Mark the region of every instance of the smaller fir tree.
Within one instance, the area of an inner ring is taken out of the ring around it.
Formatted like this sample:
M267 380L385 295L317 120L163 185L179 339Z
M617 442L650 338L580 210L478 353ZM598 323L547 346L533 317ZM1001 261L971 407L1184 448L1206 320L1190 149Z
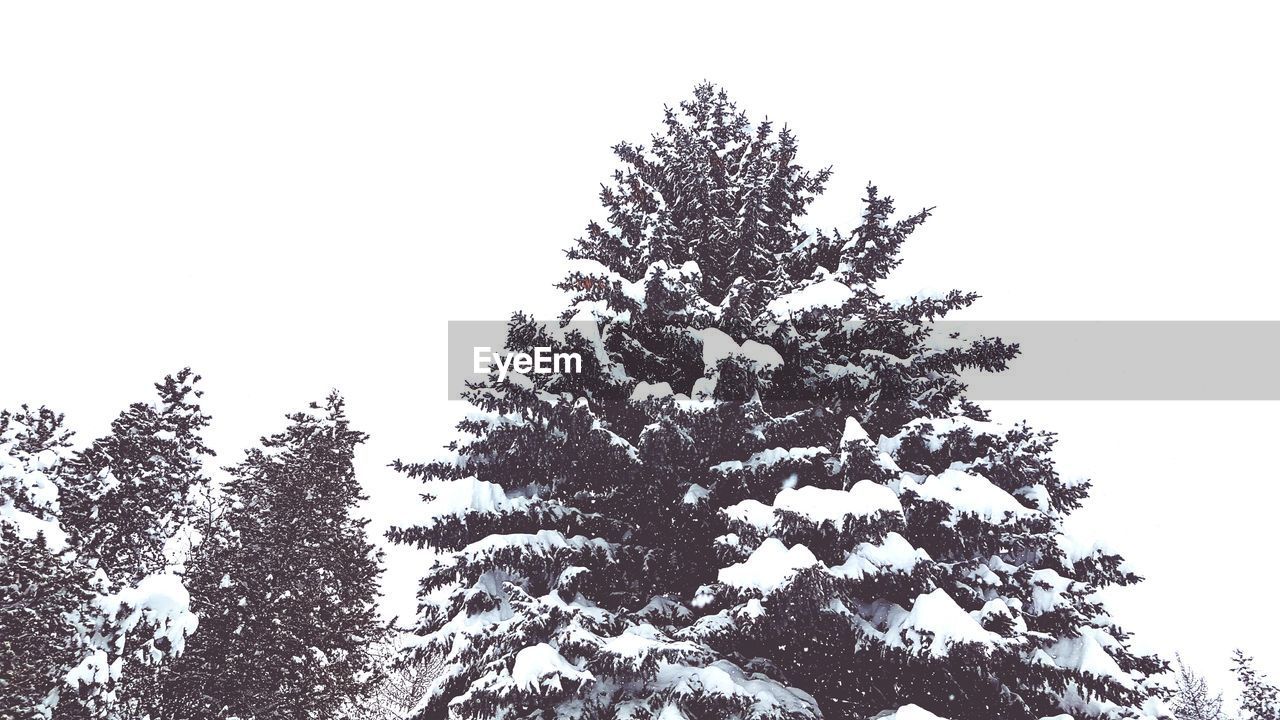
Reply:
M49 692L58 686L62 674L77 659L76 629L68 619L89 597L89 577L84 567L76 561L60 523L57 478L72 434L63 428L63 417L43 407L33 410L24 405L18 412L0 411L0 719L13 720L49 716Z
M1204 678L1188 667L1179 655L1177 659L1178 666L1177 675L1171 706L1177 720L1228 720L1223 710L1223 699L1221 693L1213 693Z
M1240 698L1241 720L1280 720L1280 693L1275 686L1267 682L1267 677L1253 668L1253 658L1237 649L1233 655L1233 671L1242 687Z
M202 457L213 455L201 436L210 419L199 406L198 376L188 367L156 383L156 400L132 404L113 421L110 432L71 456L61 468L61 519L79 561L90 575L88 600L71 616L79 647L79 660L64 674L64 686L54 696L57 720L137 718L137 708L145 706L156 666L183 649L186 636L195 630L197 620L189 611L189 598L166 548L190 521L193 495L209 483L202 471Z
M365 695L377 678L371 645L382 637L375 606L380 556L365 534L367 521L353 518L352 511L363 498L353 467L354 449L367 437L349 426L340 396L331 393L324 405L312 404L311 411L293 414L285 431L262 440L262 447L249 450L241 463L228 469L227 504L219 524L190 559L188 582L202 623L186 654L168 669L161 692L164 700L160 716L193 720L234 717L246 720L273 718L334 719L351 699Z
M111 432L71 458L64 474L68 477L64 519L75 542L103 576L109 589L118 590L166 568L165 546L190 518L192 492L209 482L201 473L201 457L215 454L204 444L201 434L211 418L202 413L198 401L202 394L195 386L201 378L187 368L155 385L159 397L155 402L133 404L112 423Z

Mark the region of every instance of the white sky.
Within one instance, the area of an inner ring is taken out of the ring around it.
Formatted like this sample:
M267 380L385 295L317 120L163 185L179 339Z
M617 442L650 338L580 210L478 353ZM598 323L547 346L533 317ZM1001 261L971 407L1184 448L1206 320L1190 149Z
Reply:
M863 184L871 179L908 209L936 204L938 214L915 238L893 285L904 292L956 286L984 293L973 319L1280 319L1274 291L1277 179L1276 10L1253 4L1073 3L1069 10L1019 3L878 5L844 10L741 4L503 4L225 2L214 5L159 2L0 5L0 288L6 337L0 352L0 404L46 403L62 409L87 440L164 373L188 364L205 374L206 406L216 417L211 439L228 463L258 435L278 429L282 414L338 386L355 421L374 436L359 459L378 525L412 521L414 486L383 467L391 458L424 456L444 439L461 406L443 401L445 321L504 318L512 309L551 310L562 250L596 212L596 191L613 166L609 145L656 130L663 104L678 101L703 78L724 84L750 112L786 122L800 135L803 163L837 169L814 222L852 226ZM1066 467L1096 479L1095 499L1077 524L1108 538L1151 578L1116 598L1116 615L1150 646L1183 654L1223 685L1230 647L1245 646L1280 677L1280 631L1272 614L1277 470L1269 458L1277 427L1274 403L1001 403L1000 417L1027 417L1062 434ZM399 553L388 576L395 607L411 611L416 558Z

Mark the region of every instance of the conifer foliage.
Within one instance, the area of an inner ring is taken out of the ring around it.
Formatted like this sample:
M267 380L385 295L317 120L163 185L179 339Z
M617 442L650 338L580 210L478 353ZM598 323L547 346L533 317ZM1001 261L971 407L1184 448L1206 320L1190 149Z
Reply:
M1171 707L1177 720L1228 720L1223 708L1223 699L1221 693L1215 693L1211 691L1206 680L1187 666L1179 655L1177 659L1177 671Z
M1164 669L1159 660L1135 653L1093 593L1106 586L1137 581L1115 554L1063 534L1062 520L1086 498L1088 483L1060 478L1050 456L1055 437L1020 424L1001 425L964 397L961 370L1001 371L1017 349L997 339L940 336L928 323L971 304L977 295L959 291L892 301L875 288L898 264L900 246L930 216L927 209L898 218L892 199L869 186L859 225L846 233L809 230L800 223L829 176L797 165L797 141L788 129L750 120L723 92L706 84L665 115L662 130L646 145L623 143L614 148L622 166L600 193L608 221L592 224L570 253L565 324L547 328L518 313L510 322L509 349L545 346L584 357L579 374L496 376L471 388L467 398L479 408L457 426L464 434L444 458L400 466L424 482L430 502L421 524L391 531L396 542L435 546L442 554L423 578L416 655L444 663L422 704L421 718L814 720L928 713L950 720L1133 717L1153 707L1149 675Z
M155 401L133 404L115 419L108 434L75 451L61 416L45 408L0 412L0 720L205 720L338 717L381 676L371 654L384 635L374 610L379 570L378 557L353 509L362 498L352 465L353 451L366 436L350 428L337 394L309 412L292 415L289 427L246 455L224 488L213 488L201 465L211 452L201 437L210 420L200 409L196 375L186 369L159 382Z
M89 577L84 567L67 559L67 535L60 523L56 478L69 446L70 433L63 429L63 417L43 407L35 410L25 407L16 412L0 411L0 719L32 718L68 667L78 659L77 632L70 618L89 598Z
M365 521L353 517L354 506L363 499L353 466L353 451L367 436L351 428L340 397L334 393L322 405L312 404L308 411L291 414L286 430L266 438L233 468L226 489L228 504L190 562L188 582L201 623L184 654L168 668L163 686L163 718L199 719L334 718L349 700L366 692L377 679L372 649L381 636L375 606L379 569L378 554L365 536Z
M1241 687L1239 700L1241 716L1241 720L1280 720L1280 690L1268 682L1266 676L1258 672L1253 665L1253 658L1237 649L1233 655L1233 671Z
M158 400L133 404L112 423L111 432L74 456L64 470L66 500L62 518L77 545L89 556L92 566L101 571L109 588L116 590L166 568L165 545L188 522L191 492L209 483L201 470L202 456L212 456L201 435L211 419L197 405L201 392L194 387L200 378L188 368L157 383Z
M202 457L213 455L201 437L210 420L198 404L202 393L196 386L201 378L187 368L156 384L157 397L154 401L133 403L113 421L110 433L72 455L61 469L62 522L76 551L76 562L88 568L93 598L75 614L82 647L82 661L66 675L54 718L118 717L121 709L139 702L130 689L160 663L180 651L199 621L190 613L188 593L165 549L189 521L192 495L210 482L202 472Z
M45 408L0 414L0 589L0 623L4 628L3 718L116 718L128 701L128 689L143 668L152 667L179 652L198 621L189 611L187 593L167 556L165 547L184 524L191 491L207 482L200 472L200 456L209 454L199 435L209 420L198 408L197 376L187 369L157 384L158 400L132 405L116 419L109 434L78 451L71 451L71 433L63 428L61 416Z

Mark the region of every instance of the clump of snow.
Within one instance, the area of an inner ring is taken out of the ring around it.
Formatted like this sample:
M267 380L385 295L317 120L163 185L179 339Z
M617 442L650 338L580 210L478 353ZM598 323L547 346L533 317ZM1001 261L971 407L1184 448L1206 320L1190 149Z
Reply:
M690 395L694 399L690 400L681 394L676 397L683 400L682 405L691 410L711 407L714 403L708 399L713 396L717 382L715 378L702 377L695 380Z
M106 651L98 648L87 652L80 662L66 673L63 679L65 683L74 688L78 688L82 685L87 686L103 686L119 676L119 663L112 663Z
M702 342L702 359L704 366L704 370L714 369L720 360L730 356L739 349L739 345L729 335L716 328L711 327L698 330L690 330L691 334Z
M428 492L435 497L426 504L425 512L428 517L440 517L452 515L461 515L471 512L497 512L510 504L503 488L498 484L479 480L474 477L467 477L456 480L433 482L428 485Z
M682 502L685 504L696 505L700 503L704 500L709 497L709 493L707 489L701 485L696 483L692 483L683 497Z
M549 530L542 530L536 533L494 534L466 546L459 555L466 557L473 557L507 548L519 547L543 555L549 555L558 550L569 550L582 551L592 549L601 551L612 556L612 546L605 540L598 538L588 538L580 535L567 538L559 531Z
M749 339L740 344L722 330L712 327L690 330L690 334L701 342L704 374L714 370L721 359L733 356L742 356L752 363L759 371L780 366L785 363L780 354L771 346Z
M776 316L783 319L792 313L824 308L838 307L854 297L852 289L847 285L836 280L828 278L808 285L776 298L767 305L767 309Z
M1034 614L1043 614L1069 603L1063 595L1072 587L1072 580L1064 577L1052 569L1041 569L1034 572L1031 577L1032 590L1030 611Z
M727 585L744 589L756 589L766 594L770 593L787 583L798 570L818 565L819 561L805 545L798 545L788 548L778 538L766 538L746 561L721 569L718 574L719 581Z
M536 691L546 689L563 690L562 681L566 679L576 681L590 681L595 679L591 672L580 670L570 663L554 648L544 642L533 646L524 648L516 654L511 674L512 679L516 686L525 690Z
M739 616L751 618L757 618L765 615L765 609L759 599L755 598L751 598L746 604L741 607L738 611Z
M1032 502L1036 509L1043 513L1049 512L1051 508L1050 497L1048 490L1043 484L1037 484L1020 488L1014 491L1014 495L1020 497L1024 498Z
M820 488L813 486L795 487L788 483L776 496L772 506L751 499L745 500L723 510L729 518L766 532L777 520L776 511L781 510L799 514L817 523L829 522L840 527L847 517L866 517L879 513L902 514L903 510L898 498L889 488L869 480L862 480L848 490Z
M874 716L871 720L948 720L916 705L910 704L899 708L895 711L886 711ZM1051 717L1042 718L1039 720L1074 720L1070 714L1061 714Z
M1009 517L1019 518L1036 515L1037 511L1027 508L1011 495L982 476L950 468L939 475L929 476L922 483L907 478L903 484L903 490L910 489L922 498L941 502L953 508L954 513L973 514L989 522L998 523Z
M871 441L869 435L859 422L853 416L846 419L842 436L841 445L863 440Z
M780 354L771 346L748 339L742 343L739 354L747 358L758 368L770 368L783 365L784 361Z
M858 481L850 490L827 489L810 486L783 489L774 499L774 508L800 514L818 522L831 522L838 525L848 516L869 516L879 512L902 514L902 508L898 498L889 488L869 480Z
M45 450L23 461L11 442L0 442L0 486L14 495L0 494L0 522L11 527L19 537L31 541L42 535L50 552L59 553L67 548L68 536L55 517L59 507L57 486L48 475L48 471L61 461L54 451Z
M788 461L805 461L830 451L824 447L805 447L788 449L777 447L752 454L746 461L733 460L720 463L711 467L712 471L725 473L737 470L757 470L764 467L768 467Z
M198 617L190 610L190 597L180 578L171 572L146 576L134 586L112 594L101 595L92 599L90 616L81 619L86 623L81 629L81 640L85 645L82 659L63 675L64 682L74 689L82 684L101 688L120 679L124 657L118 654L124 647L125 639L132 632L145 628L151 629L153 643L136 653L143 662L158 663L168 654L178 654L183 651L186 638L198 628Z
M1046 650L1047 654L1052 657L1056 665L1099 677L1112 679L1129 688L1134 686L1132 678L1120 668L1112 656L1106 651L1104 644L1116 644L1114 638L1100 630L1086 626L1079 628L1080 636L1062 639Z
M697 645L688 641L674 642L651 624L643 623L626 629L619 635L605 640L599 646L601 650L615 655L632 659L638 663L646 656L658 650L669 651L675 649L691 652L697 651Z
M771 527L775 519L774 508L770 506L753 499L748 499L726 508L722 511L732 520L744 523L761 530L766 530Z
M902 506L896 494L888 488L870 480L861 480L848 490L823 489L811 486L782 490L775 499L773 507L804 515L818 521L830 521L838 524L847 516L867 516L881 512L902 514Z
M57 553L67 549L68 535L56 521L42 518L18 508L7 498L2 498L0 502L0 523L8 525L14 529L18 536L26 540L33 540L42 535L47 546L51 552Z
M666 665L660 669L654 682L655 688L664 690L675 696L722 696L731 704L747 700L753 708L752 717L810 717L816 720L820 717L815 699L804 691L785 686L759 673L749 675L732 663L721 660L704 667L692 667L680 665Z
M900 707L895 711L886 711L875 716L872 720L948 720L912 704Z
M861 543L850 553L846 562L830 569L836 575L853 579L859 579L885 571L909 573L921 562L926 562L931 559L924 550L915 548L903 537L895 532L889 532L880 544Z
M1066 560L1073 566L1085 559L1093 557L1099 554L1110 554L1114 551L1103 541L1092 539L1086 539L1077 534L1058 533L1055 537L1056 543Z
M642 401L647 399L665 397L673 395L673 391L671 385L667 382L663 382L652 384L644 381L640 381L633 390L630 399L634 401Z
M941 587L929 593L918 596L909 612L900 610L892 615L886 634L886 642L936 656L946 656L951 646L960 643L977 643L989 645L1000 640L999 636L982 628L975 619L958 606L952 598Z
M126 632L142 624L154 628L153 639L165 638L175 653L181 653L187 637L196 630L199 618L190 610L190 596L180 577L172 573L160 573L145 577L136 585L113 595L98 598L95 602L107 617L114 618L114 622ZM152 659L157 662L160 658L157 651Z

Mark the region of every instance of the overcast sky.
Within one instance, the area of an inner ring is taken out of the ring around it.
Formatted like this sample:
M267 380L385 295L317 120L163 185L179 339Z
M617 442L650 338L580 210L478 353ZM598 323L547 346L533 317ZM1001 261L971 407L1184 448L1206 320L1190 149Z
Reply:
M1083 3L1052 7L1019 3L878 5L843 11L758 4L485 4L228 2L200 5L160 3L7 3L0 7L0 313L0 405L43 402L62 409L86 441L165 373L189 364L204 374L213 443L227 463L258 436L279 429L284 413L338 387L357 425L374 436L358 459L377 525L413 521L414 486L384 467L392 458L426 455L442 442L463 407L443 400L446 321L503 318L514 308L549 313L565 247L597 213L596 191L613 167L612 143L647 138L669 105L705 78L723 84L753 115L787 123L801 138L801 162L837 172L811 220L822 227L855 225L863 185L872 180L907 208L938 207L890 283L896 291L961 287L985 295L968 317L990 319L1280 319L1275 289L1278 184L1275 11L1251 4ZM1273 403L1005 403L996 413L1061 431L1065 469L1095 479L1095 497L1074 524L1112 541L1150 580L1114 596L1115 613L1144 646L1182 654L1222 684L1231 647L1249 648L1273 676L1280 676L1280 631L1274 618L1277 406ZM388 579L392 607L410 612L418 558L398 553Z

